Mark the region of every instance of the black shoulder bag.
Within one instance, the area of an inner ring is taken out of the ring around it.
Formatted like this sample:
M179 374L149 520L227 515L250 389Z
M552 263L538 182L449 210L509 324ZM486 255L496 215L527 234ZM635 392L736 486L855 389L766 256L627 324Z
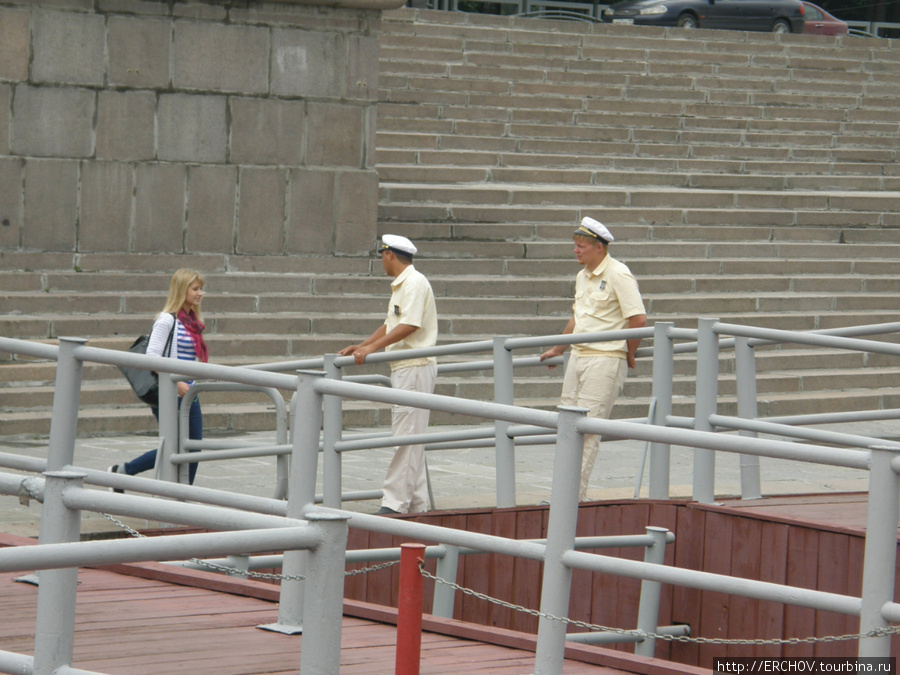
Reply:
M159 407L159 397L158 376L156 372L137 368L119 367L119 369L128 381L134 392L141 401L153 407ZM143 334L133 342L128 351L134 354L145 354L149 343L149 336ZM177 320L173 324L163 351L164 356L169 350L172 343Z

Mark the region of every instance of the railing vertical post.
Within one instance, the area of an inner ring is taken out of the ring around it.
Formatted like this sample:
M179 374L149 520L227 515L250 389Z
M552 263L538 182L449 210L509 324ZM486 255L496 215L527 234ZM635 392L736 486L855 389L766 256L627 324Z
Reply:
M893 602L897 551L897 525L900 514L900 479L891 461L900 454L897 450L883 446L875 446L870 449L869 494L867 511L860 622L860 633L864 634L876 629L889 627L890 623L882 615L881 610L885 603ZM890 657L891 635L859 639L858 657Z
M557 438L553 470L550 507L540 610L542 614L563 617L568 614L572 570L562 563L562 555L574 549L581 469L584 441L584 434L577 429L577 422L585 418L588 410L560 405L557 429ZM549 675L561 672L565 649L566 624L542 616L539 621L535 660L535 675Z
M177 384L173 376L166 373L159 373L159 406L158 410L159 422L159 435L160 441L157 454L156 465L157 478L164 481L179 482L179 466L174 464L169 460L179 451L179 412L178 407Z
M435 586L432 607L432 615L452 619L455 605L455 590L446 584L436 583ZM450 545L444 544L445 554L437 560L436 571L436 577L456 583L457 578L459 554L459 547Z
M314 388L315 381L324 375L319 372L299 372L291 426L293 436L286 516L290 518L301 518L304 506L314 504L319 451L319 435L322 418L323 397ZM280 583L278 616L277 623L258 626L263 629L288 634L297 634L303 632L303 620L304 592L307 587L303 578L307 568L307 551L285 551L282 566L283 578Z
M64 666L71 666L73 653L78 569L73 568L42 570L39 575L39 583L34 650L34 675L49 675ZM82 487L84 474L72 472L56 471L45 473L45 487L39 538L39 544L67 543L76 542L80 540L80 510L71 510L64 505L62 495L69 486Z
M69 510L62 502L62 489L73 483L82 484L83 475L60 471L63 467L74 464L75 443L83 365L74 355L75 349L88 341L81 338L60 338L48 448L48 454L44 501L40 523L39 544L77 542L80 536L80 512ZM38 573L39 585L33 673L48 675L61 666L71 665L74 642L75 598L77 583L77 568L43 570Z
M735 337L735 361L737 393L737 413L739 417L752 420L757 418L758 414L755 357L754 351L746 337ZM761 499L760 459L757 455L740 454L741 491L742 499ZM739 435L747 437L758 437L755 432L740 430Z
M290 455L278 455L276 458L276 488L274 494L274 499L287 499L288 487L290 464ZM286 445L288 441L287 414L283 407L278 407L277 411L276 426L276 444L281 445ZM277 395L281 398L281 393Z
M49 438L47 471L55 471L74 463L74 453L82 375L82 362L75 358L74 352L77 347L85 344L88 340L80 338L60 338Z
M645 633L657 633L658 629L661 583L644 579L641 584L637 629ZM647 526L646 533L654 539L653 545L645 547L644 562L662 565L665 557L667 529L659 527ZM635 644L635 654L652 658L655 654L655 638L647 637Z
M668 331L675 325L670 322L657 322L654 327L652 388L652 398L656 403L653 413L652 425L665 426L667 417L672 414L674 363L674 354L673 343ZM670 444L653 442L650 445L649 494L650 499L669 499L670 463Z
M423 580L419 567L419 561L424 559L425 545L413 543L403 543L401 547L400 572L400 581L398 601L397 642L395 664L395 675L419 675L421 651L421 639L423 604Z
M698 322L698 342L694 430L713 432L713 426L709 420L710 416L716 414L718 393L718 360L719 354L718 337L712 328L719 319L701 318ZM702 503L713 503L715 491L715 451L696 447L693 452L693 499Z
M304 633L301 654L300 675L321 675L339 672L340 664L345 569L342 562L345 558L348 533L348 522L345 516L335 514L309 515L310 526L319 528L324 536L323 543L307 552L307 589L303 606L303 617Z
M342 505L342 459L340 453L335 451L335 444L340 441L342 432L342 397L326 395L324 399L323 428L323 506L340 509ZM342 370L333 364L338 355L327 354L324 360L325 377L329 379L342 380Z
M497 508L507 508L516 506L515 467L515 441L506 433L511 424L505 421L495 420L495 449ZM513 355L505 346L507 337L493 337L494 384L494 403L514 405L514 382Z

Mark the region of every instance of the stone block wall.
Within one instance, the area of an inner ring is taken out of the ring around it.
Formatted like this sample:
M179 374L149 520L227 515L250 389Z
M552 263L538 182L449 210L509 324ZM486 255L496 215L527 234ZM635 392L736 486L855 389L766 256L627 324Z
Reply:
M276 2L192 0L0 0L0 251L219 253L263 255L321 255L361 253L372 248L376 230L378 181L374 168L375 113L377 100L379 8L356 2L347 7Z

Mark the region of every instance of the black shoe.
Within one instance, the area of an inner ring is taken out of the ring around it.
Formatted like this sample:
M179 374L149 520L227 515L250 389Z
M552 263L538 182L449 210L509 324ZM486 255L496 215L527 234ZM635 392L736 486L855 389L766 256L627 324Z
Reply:
M119 473L119 465L116 464L108 467L107 471L113 473ZM114 488L110 487L109 490L115 493L124 494L124 490Z
M386 506L382 506L374 515L398 515L401 513Z

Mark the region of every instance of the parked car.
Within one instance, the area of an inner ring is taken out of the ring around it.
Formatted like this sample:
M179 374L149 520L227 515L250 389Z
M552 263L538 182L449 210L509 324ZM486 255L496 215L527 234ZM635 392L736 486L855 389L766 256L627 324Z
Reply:
M827 35L845 35L849 33L849 28L848 24L832 15L820 7L804 0L802 1L805 8L805 20L804 33L808 34Z
M803 33L805 5L799 0L623 0L604 10L602 17L606 23L660 26L674 26L686 28L712 28L751 31L769 31L777 33Z

